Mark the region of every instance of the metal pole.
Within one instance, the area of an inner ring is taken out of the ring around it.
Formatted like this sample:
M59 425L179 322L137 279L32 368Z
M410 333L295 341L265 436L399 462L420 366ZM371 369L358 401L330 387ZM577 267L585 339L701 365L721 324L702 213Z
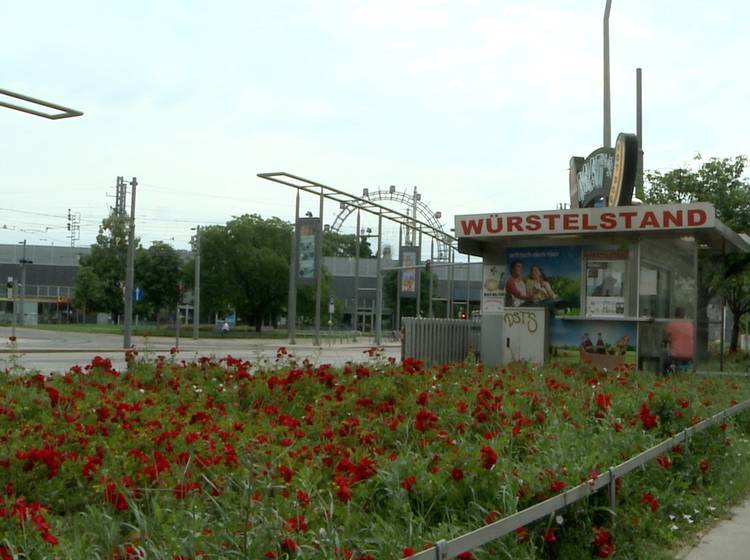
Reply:
M636 100L638 151L638 156L636 182L636 196L642 201L644 197L643 168L643 140L642 117L642 72L641 68L636 68Z
M420 318L421 314L421 277L422 269L417 267L416 274L416 309L415 316ZM417 245L418 249L418 260L421 260L422 234L421 228L418 235L418 241Z
M200 228L199 224L196 228L196 249L195 260L194 293L193 329L193 339L199 339L200 314L200 272L201 260L200 237Z
M124 337L123 348L131 348L132 313L133 307L134 262L135 240L134 232L135 230L135 210L137 181L134 176L130 184L132 188L131 193L131 208L129 224L128 239L127 260L124 311Z
M12 296L12 331L11 336L14 337L16 336L17 312L17 305L16 307L17 295L18 289L17 282L13 281L12 277L9 277L8 282L12 284L12 288L8 288L12 290L11 298Z
M455 259L452 246L449 246L449 261L450 265L449 270L449 292L447 300L446 318L453 318L453 285L454 279Z
M433 309L433 281L432 274L431 270L428 271L429 289L429 304L428 313L430 318L434 318ZM434 254L434 238L431 238L431 244L430 259L431 265L433 264Z
M179 351L180 335L181 324L180 309L180 302L179 299L176 307L175 326L175 348ZM181 289L180 292L181 294Z
M611 0L606 0L605 12L604 16L603 27L604 66L603 70L604 74L603 78L604 94L603 104L604 106L604 115L603 146L608 148L611 147L611 117L610 94L610 75L609 52L609 19L611 7Z
M298 257L297 253L299 236L298 225L299 217L300 195L299 189L297 188L295 206L295 218L291 242L289 277L288 311L287 316L287 326L290 345L296 343L296 314L297 295Z
M721 299L721 325L720 348L720 365L719 370L721 373L724 369L724 343L726 328L726 303L723 297Z
M355 332L358 328L359 308L359 270L360 248L360 211L358 208L357 213L356 225L355 242L355 259L354 282L354 304L352 316L352 327Z
M20 273L21 275L21 281L19 291L20 308L19 321L20 326L25 326L25 301L26 279L26 266L27 262L26 255L26 247L27 241L23 240L23 246L22 257L20 261L21 269Z
M315 309L315 338L314 345L320 346L320 332L321 310L322 286L322 252L323 234L322 236L323 222L324 190L322 186L320 190L319 211L319 220L318 237L316 245L316 286Z
M402 271L399 269L396 273L396 307L394 327L397 332L400 329L401 305L401 291ZM399 255L400 267L403 266L402 252L403 240L403 229L401 225L399 225ZM407 241L409 233L408 228L407 229Z
M466 282L466 316L468 320L470 317L470 255L467 255L467 259Z
M382 210L378 216L378 240L377 263L376 301L375 310L376 315L375 320L376 326L375 331L375 341L377 345L381 345L382 331L382 285L383 285L381 272L382 264Z

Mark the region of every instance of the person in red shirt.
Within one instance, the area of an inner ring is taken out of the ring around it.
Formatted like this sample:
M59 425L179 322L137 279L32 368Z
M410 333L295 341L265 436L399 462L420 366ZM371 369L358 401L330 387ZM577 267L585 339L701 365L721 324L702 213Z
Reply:
M666 324L663 335L664 341L667 346L667 359L665 365L665 372L680 370L686 370L692 365L694 350L694 341L695 335L693 322L685 318L685 313L683 308L679 307L675 311L675 319Z
M523 264L520 260L516 260L511 263L511 274L506 283L506 306L511 307L517 307L529 302L533 302L535 297L527 292L526 284L522 276L523 272Z

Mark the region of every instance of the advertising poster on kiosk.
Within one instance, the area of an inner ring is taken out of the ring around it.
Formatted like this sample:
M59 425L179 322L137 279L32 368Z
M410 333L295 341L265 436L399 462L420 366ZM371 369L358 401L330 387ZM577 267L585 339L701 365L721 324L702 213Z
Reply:
M503 265L484 263L483 268L482 297L482 314L495 314L502 313L504 309L506 274L506 267Z
M581 246L561 246L559 247L537 247L518 249L509 249L506 253L508 272L505 285L505 307L548 307L556 309L556 315L579 315L581 296Z
M628 246L602 245L533 247L506 250L507 272L505 286L505 314L514 308L535 307L547 307L551 314L549 340L552 356L561 358L567 363L577 363L584 360L600 367L614 367L622 363L632 363L635 358L635 326L634 322L613 320L625 316L626 273L629 251Z

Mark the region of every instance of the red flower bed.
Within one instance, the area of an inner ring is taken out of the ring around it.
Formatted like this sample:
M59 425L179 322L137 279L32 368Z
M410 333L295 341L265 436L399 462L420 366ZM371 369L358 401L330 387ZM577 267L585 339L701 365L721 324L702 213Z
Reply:
M523 366L493 371L474 365L425 369L417 359L400 365L382 360L342 368L294 362L286 349L280 349L276 364L251 364L228 357L218 362L204 357L192 363L175 363L163 357L152 363L139 362L131 350L128 372L115 372L109 360L98 358L63 375L6 377L0 387L0 486L6 490L0 501L0 531L9 537L0 555L63 556L62 550L97 549L114 558L148 557L147 550L175 558L227 557L274 558L391 558L410 555L436 541L492 522L590 478L693 422L749 395L729 379L661 381L624 370L612 373L551 367L542 372ZM548 548L560 546L576 530L588 536L576 540L591 544L595 557L607 557L615 552L614 536L607 528L567 525L522 529L503 546ZM678 451L659 459L652 470L662 477L681 467L703 483L715 474L707 447L699 460L684 461ZM658 514L660 499L654 488L640 488L632 503L640 514ZM484 557L477 550L463 557Z

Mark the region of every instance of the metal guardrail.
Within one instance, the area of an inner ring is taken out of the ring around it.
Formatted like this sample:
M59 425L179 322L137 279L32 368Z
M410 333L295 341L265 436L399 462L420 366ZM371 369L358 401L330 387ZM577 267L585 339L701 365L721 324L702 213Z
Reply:
M616 480L657 457L667 452L680 443L689 441L690 437L730 417L750 408L750 400L746 400L720 412L688 428L655 446L623 462L597 477L580 484L563 493L502 519L453 539L439 541L435 546L410 556L410 560L446 560L454 558L463 552L472 550L511 533L517 529L547 516L578 501L588 497L601 488L608 486L611 507L614 513L616 503L615 484Z
M479 350L479 330L480 322L476 320L443 319L427 318L402 318L402 323L404 327L404 356L421 360L427 363L447 363L463 361L470 352Z

